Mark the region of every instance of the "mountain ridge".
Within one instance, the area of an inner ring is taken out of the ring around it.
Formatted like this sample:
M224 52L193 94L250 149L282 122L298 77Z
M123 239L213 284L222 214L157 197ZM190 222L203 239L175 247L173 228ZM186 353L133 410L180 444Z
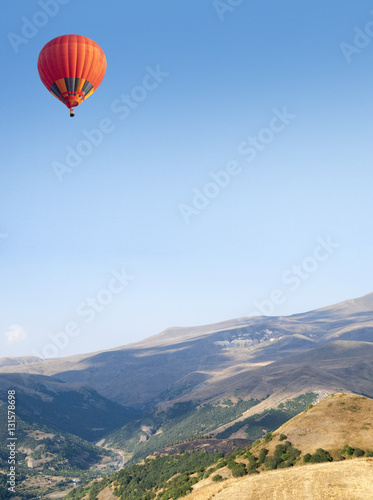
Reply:
M124 349L135 349L139 347L150 346L155 346L157 340L164 341L172 335L173 335L172 341L176 344L178 340L185 341L190 337L193 338L218 332L224 330L232 330L236 328L243 328L251 326L255 323L266 322L271 319L282 321L285 317L288 321L301 319L303 321L311 315L330 312L342 311L343 315L351 314L350 308L356 311L355 313L363 312L367 313L366 309L370 311L369 318L373 323L373 292L360 297L346 300L332 305L286 316L256 316L236 318L209 324L186 327L173 326L139 341L122 345L108 349L87 353L83 353L71 355L61 358L53 358L53 360L71 359L77 361L81 358L92 356L105 352L111 352ZM12 357L11 356L0 358L0 368L14 364L24 364L44 362L50 361L50 359L43 359L36 356L22 356ZM182 331L184 335L179 335Z
M328 349L322 347L336 341L350 342L342 352L344 358L354 359L353 353L357 346L354 342L365 342L369 345L373 328L373 293L365 296L304 313L290 316L240 318L200 327L180 328L171 328L139 342L104 351L36 362L20 363L10 366L0 366L0 374L6 372L13 373L18 372L40 374L57 377L65 382L78 382L91 386L101 395L120 404L141 409L156 404L166 397L169 392L171 400L177 400L176 393L182 398L199 399L203 391L211 398L223 396L222 381L230 381L233 393L240 388L234 388L235 374L245 374L255 379L261 376L273 378L273 370L279 366L292 365L296 362L306 364L313 358L327 356ZM331 389L339 385L346 390L353 390L351 385L336 383ZM364 347L360 346L365 361L367 357ZM293 358L304 353L303 358ZM147 383L151 375L152 384ZM354 383L358 384L355 376Z
M140 342L103 351L49 360L41 360L33 357L3 358L0 362L0 405L6 405L9 386L16 387L19 415L33 426L61 429L109 448L116 448L118 455L134 461L177 441L208 435L216 439L257 439L278 427L301 410L333 393L348 392L373 397L373 293L358 299L354 299L317 310L291 316L239 318L201 327L171 328Z

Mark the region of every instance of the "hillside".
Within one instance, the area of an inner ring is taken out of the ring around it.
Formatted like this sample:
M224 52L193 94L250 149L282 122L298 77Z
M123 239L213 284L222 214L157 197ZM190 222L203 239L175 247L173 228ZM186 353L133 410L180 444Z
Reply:
M241 479L230 479L225 482L200 489L184 497L187 500L257 500L257 498L283 500L324 500L328 499L339 500L362 500L371 498L373 487L373 459L361 459L352 461L310 465L306 467L296 468L279 471L268 472L262 475L246 477Z
M257 498L273 498L286 500L335 498L339 500L345 500L353 498L369 498L373 484L373 458L362 458L351 460L352 456L363 454L361 450L370 450L364 454L373 457L373 400L362 396L341 393L332 395L286 422L272 434L268 434L261 442L252 446L249 453L238 454L237 462L244 461L250 467L251 460L249 455L257 457L256 468L260 470L282 469L285 465L285 456L279 454L284 453L289 456L290 451L285 451L286 443L291 443L292 449L300 451L300 457L296 452L294 465L302 466L283 470L276 470L234 480L227 471L221 473L228 480L214 485L210 478L200 482L186 498L192 500L209 500L213 498L223 500L253 500ZM322 448L330 453L329 458L320 458L315 461L326 461L326 463L316 464L305 463L308 454L315 454ZM277 466L271 457L275 457L279 448ZM258 468L261 456L266 457Z
M31 363L37 363L41 361L41 359L37 357L33 356L26 356L22 357L18 357L10 358L8 357L0 358L0 367L14 366L26 364Z
M35 499L52 492L69 489L74 486L73 479L78 478L85 481L116 470L119 458L118 453L100 448L72 434L43 425L26 422L18 416L16 429L17 445L17 492L19 498ZM5 406L0 406L0 443L7 443L8 434L6 425L7 419L7 411ZM0 451L0 477L8 473L8 465L9 451L2 447ZM6 491L0 482L0 498L7 498Z
M370 498L355 496L360 483L362 493L372 487L373 450L373 430L372 426L373 400L351 394L336 394L307 409L272 433L267 433L262 440L236 451L218 457L199 451L193 454L190 444L187 452L170 455L165 452L149 457L139 464L125 469L95 485L95 494L100 500L112 498L114 490L121 500L150 500L155 498L174 499L185 496L190 499L235 498L239 500L260 498L306 499L323 498ZM89 491L93 496L93 491L82 488L71 493L69 498L82 499ZM327 444L330 448L321 448Z
M371 368L372 352L365 352L372 340L373 322L373 293L363 297L306 313L285 317L256 317L231 320L213 325L187 328L171 328L140 342L101 352L58 359L33 362L29 359L22 364L18 358L17 365L0 367L0 372L18 372L57 376L61 381L87 384L104 397L120 404L144 411L163 401L191 400L198 401L217 400L235 395L241 391L246 398L260 399L273 394L280 388L289 387L286 398L293 397L308 391L325 390L330 393L342 390L364 393L373 395L373 372ZM331 355L338 364L336 371L331 373L325 364L320 367L320 362L327 351L323 349L334 342L336 347ZM364 354L359 366L355 353L358 349ZM312 350L312 358L295 357ZM346 369L351 371L349 378L344 376ZM310 375L304 369L304 365L310 369ZM287 365L288 359L291 367L290 373ZM339 350L338 343L344 348ZM258 379L261 383L258 389Z
M94 443L116 449L132 463L171 444L210 435L215 439L238 439L255 440L276 429L298 413L334 393L354 393L373 397L373 293L366 296L317 310L286 317L262 317L242 318L199 327L171 328L140 342L105 351L50 360L29 357L0 359L0 404L6 400L6 392L9 387L17 389L17 413L27 424L39 427L48 426L57 432L66 432Z
M279 442L279 435L284 434L293 445L304 453L314 453L318 447L333 452L341 447L344 443L354 448L373 449L373 400L362 396L342 393L333 395L306 411L294 417L279 428L276 432L277 436L266 446L271 454Z
M196 405L191 402L179 403L169 406L163 411L150 412L141 420L130 423L106 437L105 443L112 447L117 446L122 448L132 455L130 463L134 463L144 457L170 444L205 435L214 436L221 440L232 438L248 439L252 441L262 437L263 433L273 430L301 411L307 408L309 404L315 401L317 395L313 393L308 393L287 401L279 408L267 410L263 412L255 409L262 405L259 400L239 400L234 403L230 400L225 400L219 403L213 404ZM241 421L242 416L250 412L254 414L250 417L245 418Z
M133 410L124 407L99 395L95 390L82 384L66 383L54 377L27 374L1 373L0 378L0 408L7 397L7 390L12 387L16 392L17 415L26 422L42 426L47 425L92 441L99 440L104 435L136 417L137 413Z

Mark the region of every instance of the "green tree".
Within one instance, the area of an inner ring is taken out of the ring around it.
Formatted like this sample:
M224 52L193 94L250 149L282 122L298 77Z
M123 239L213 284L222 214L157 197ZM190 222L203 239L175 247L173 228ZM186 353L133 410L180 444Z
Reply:
M247 474L247 471L244 463L236 463L231 469L233 477L241 477Z
M273 432L268 432L268 433L264 435L263 439L264 443L266 443L270 442L273 438Z
M317 463L330 462L333 460L329 452L321 448L320 448L316 450L316 451L311 457L309 461L309 463Z
M352 446L345 445L341 451L341 453L346 455L348 456L352 456L354 452L354 448L350 447Z
M267 457L269 450L265 448L262 448L259 455L258 462L259 465L264 463L266 457Z

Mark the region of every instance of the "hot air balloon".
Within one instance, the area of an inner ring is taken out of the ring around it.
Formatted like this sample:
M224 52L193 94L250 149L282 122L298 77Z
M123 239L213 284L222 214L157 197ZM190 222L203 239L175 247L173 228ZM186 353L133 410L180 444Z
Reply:
M77 106L91 95L98 88L102 81L105 73L107 64L105 54L98 44L89 38L79 35L64 35L53 39L46 44L40 52L37 65L40 77L44 85L52 94L69 108L71 117L75 116L73 108Z

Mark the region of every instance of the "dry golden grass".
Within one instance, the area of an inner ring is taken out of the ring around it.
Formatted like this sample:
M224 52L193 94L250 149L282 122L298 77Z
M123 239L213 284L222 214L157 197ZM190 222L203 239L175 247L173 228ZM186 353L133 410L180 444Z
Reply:
M235 479L230 477L225 481L216 484L209 478L196 485L193 492L185 498L192 500L253 500L259 498L271 500L316 500L373 499L373 458L347 460L339 462L300 466L289 469L262 473L258 475ZM308 410L298 415L275 431L273 440L265 444L260 444L253 450L257 454L262 447L269 449L269 454L272 455L282 433L286 435L288 440L304 454L315 452L317 448L323 448L338 455L338 451L346 444L356 448L373 449L373 400L353 394L340 393L329 397Z
M373 459L356 459L346 461L311 465L263 473L255 476L249 476L239 479L229 479L221 483L215 484L210 483L203 488L201 487L184 498L188 500L252 500L256 499L277 500L364 500L373 497Z
M98 495L98 499L101 500L118 500L118 496L117 498L113 493L112 489L110 487L106 487L105 489L101 491Z
M365 397L354 394L340 393L325 399L312 408L298 415L287 422L276 431L274 439L265 445L271 455L279 441L279 437L281 433L285 434L294 447L298 448L304 453L314 453L317 448L322 448L331 452L340 449L347 444L355 448L368 449L373 450L373 400Z
M113 486L108 485L106 488L99 492L97 496L98 500L118 500L118 496L117 498L113 493ZM87 494L88 495L84 496L82 500L89 500L89 495Z

